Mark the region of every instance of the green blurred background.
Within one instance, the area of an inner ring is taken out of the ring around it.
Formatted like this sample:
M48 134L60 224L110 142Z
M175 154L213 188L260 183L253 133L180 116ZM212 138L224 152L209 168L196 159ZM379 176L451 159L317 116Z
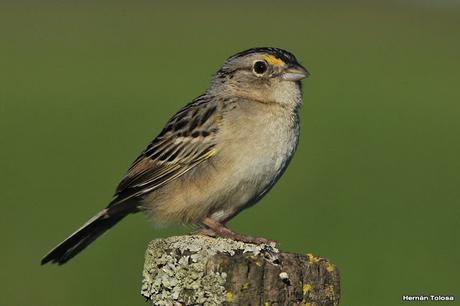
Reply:
M0 215L1 251L0 305L146 305L139 294L144 251L150 239L186 233L186 228L157 229L141 215L129 217L79 256L62 267L39 265L39 258L109 202L116 185L132 161L176 110L204 91L212 75L229 55L252 46L276 46L292 51L313 75L304 82L304 103L301 113L302 131L299 149L288 170L276 187L256 206L242 213L229 224L233 230L277 240L284 251L316 254L329 259L340 268L342 283L342 305L399 305L403 294L453 294L460 300L460 185L460 1L335 1L171 2L161 5L153 1L98 2L46 1L1 1L0 9L0 186L2 211Z

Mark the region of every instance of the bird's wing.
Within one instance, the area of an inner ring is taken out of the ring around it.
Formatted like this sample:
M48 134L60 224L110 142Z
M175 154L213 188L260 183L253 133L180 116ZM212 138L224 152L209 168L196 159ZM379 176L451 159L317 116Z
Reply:
M134 162L118 186L116 192L115 197L109 206L117 204L152 191L179 177L199 164L215 155L217 151L215 140L221 118L217 103L206 96L200 96L182 109L170 120L160 134L154 139Z

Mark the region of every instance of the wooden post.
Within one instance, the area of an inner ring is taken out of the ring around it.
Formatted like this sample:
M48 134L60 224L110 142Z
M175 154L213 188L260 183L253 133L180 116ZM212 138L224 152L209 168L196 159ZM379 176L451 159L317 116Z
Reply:
M153 305L257 305L338 305L340 292L339 274L337 268L325 259L310 254L302 255L281 252L272 245L253 245L227 239L195 235L191 236L178 236L154 240L149 244L146 254L143 275L142 295Z

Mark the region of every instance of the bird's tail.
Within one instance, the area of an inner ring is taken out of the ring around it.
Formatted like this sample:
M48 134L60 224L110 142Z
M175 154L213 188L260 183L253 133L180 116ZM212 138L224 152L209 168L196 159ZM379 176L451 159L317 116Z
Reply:
M65 263L84 249L105 232L125 217L127 213L119 212L116 214L111 214L111 208L106 208L98 213L80 228L57 246L41 259L41 265L51 262L61 265Z

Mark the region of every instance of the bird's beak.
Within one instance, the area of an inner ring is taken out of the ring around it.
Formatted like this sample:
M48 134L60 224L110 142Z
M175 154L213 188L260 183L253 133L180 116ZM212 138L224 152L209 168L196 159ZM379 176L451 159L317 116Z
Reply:
M282 71L281 76L283 80L292 81L298 81L303 79L309 76L310 74L303 66L299 65L293 65L286 68Z

